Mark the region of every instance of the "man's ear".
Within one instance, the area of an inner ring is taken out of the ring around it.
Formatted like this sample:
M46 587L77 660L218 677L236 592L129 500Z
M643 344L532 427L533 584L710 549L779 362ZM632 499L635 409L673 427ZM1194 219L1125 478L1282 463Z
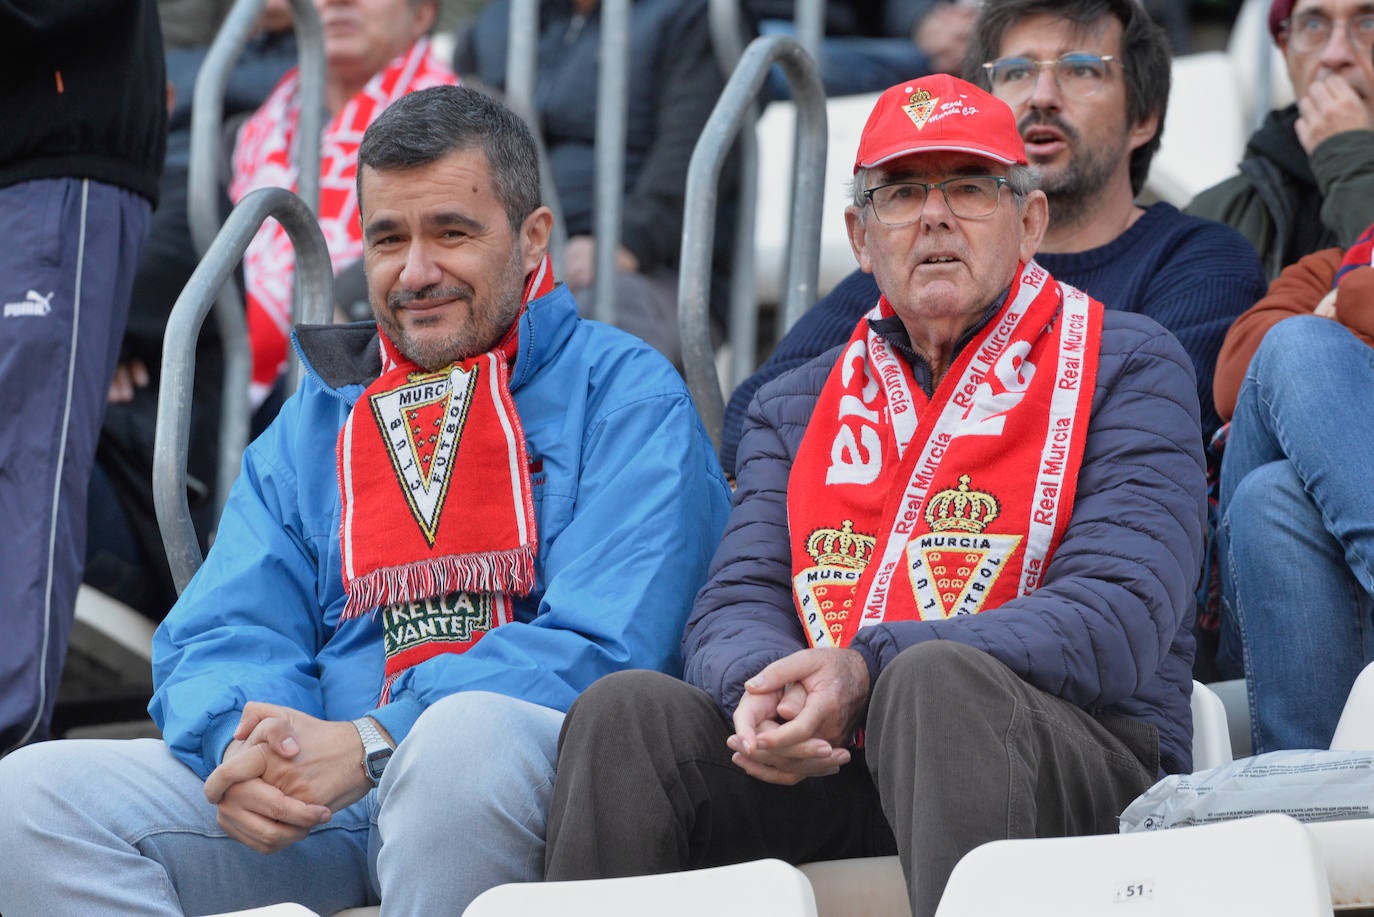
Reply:
M872 273L871 259L867 253L867 226L861 209L851 204L846 207L844 212L849 240L854 254L861 270L866 273Z
M413 43L421 37L430 33L439 17L439 0L423 0L414 7L415 18L415 36Z
M528 275L539 266L548 250L553 222L553 212L546 206L540 206L530 213L522 222L519 234L523 256L523 272Z
M1128 129L1128 149L1132 152L1150 142L1158 134L1160 119L1158 110L1150 113Z
M1020 261L1029 262L1038 250L1048 226L1049 218L1047 198L1043 191L1036 189L1027 194L1019 216L1021 221L1022 235L1019 250Z

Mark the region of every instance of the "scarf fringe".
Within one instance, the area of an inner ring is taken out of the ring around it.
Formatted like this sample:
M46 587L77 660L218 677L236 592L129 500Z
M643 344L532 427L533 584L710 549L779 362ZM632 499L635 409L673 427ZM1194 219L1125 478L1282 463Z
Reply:
M347 601L340 621L360 616L378 607L417 601L461 591L488 593L499 592L527 595L533 590L535 582L535 549L530 544L508 550L448 556L374 570L347 583Z

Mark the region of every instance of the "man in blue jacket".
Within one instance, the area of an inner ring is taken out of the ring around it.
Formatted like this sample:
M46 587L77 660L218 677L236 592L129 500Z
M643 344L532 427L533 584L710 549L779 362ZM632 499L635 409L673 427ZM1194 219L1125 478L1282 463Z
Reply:
M0 909L8 916L68 913L175 914L231 910L291 899L322 913L375 902L403 914L455 913L486 886L541 877L544 824L561 713L596 677L630 665L679 672L678 637L725 519L730 495L685 387L667 361L627 334L578 318L570 294L552 282L546 252L552 214L538 203L537 155L529 133L511 112L472 90L441 86L399 100L370 127L360 149L359 183L369 292L377 323L298 329L294 345L306 364L306 382L247 454L209 557L155 636L153 714L164 740L40 743L0 763Z
M772 856L793 862L899 852L915 917L933 915L949 873L965 851L994 838L1114 832L1119 811L1162 773L1190 769L1191 617L1206 509L1197 397L1188 357L1173 336L1147 317L1112 310L1054 279L1031 259L1047 224L1047 203L1026 166L1026 149L1008 105L968 83L938 74L894 86L881 96L861 136L847 221L854 254L883 292L843 345L761 389L742 440L735 508L683 637L686 684L649 672L619 673L594 684L572 708L565 723L548 832L548 879L650 873Z

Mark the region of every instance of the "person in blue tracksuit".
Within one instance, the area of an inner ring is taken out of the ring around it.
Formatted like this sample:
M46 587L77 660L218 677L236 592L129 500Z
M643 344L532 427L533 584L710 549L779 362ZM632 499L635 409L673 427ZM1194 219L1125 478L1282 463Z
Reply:
M0 756L23 744L47 737L73 618L85 550L86 494L111 378L115 370L136 268L158 189L166 136L166 81L155 0L103 0L61 4L0 0L0 170L0 330L0 515L7 523L0 541L0 623L8 637L0 651Z

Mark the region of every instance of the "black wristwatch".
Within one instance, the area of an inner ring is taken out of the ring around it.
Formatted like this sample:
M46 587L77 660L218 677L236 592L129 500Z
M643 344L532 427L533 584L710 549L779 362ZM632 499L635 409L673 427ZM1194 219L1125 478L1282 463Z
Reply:
M395 749L386 740L371 717L365 716L352 721L362 741L363 747L362 770L373 788L377 786Z

